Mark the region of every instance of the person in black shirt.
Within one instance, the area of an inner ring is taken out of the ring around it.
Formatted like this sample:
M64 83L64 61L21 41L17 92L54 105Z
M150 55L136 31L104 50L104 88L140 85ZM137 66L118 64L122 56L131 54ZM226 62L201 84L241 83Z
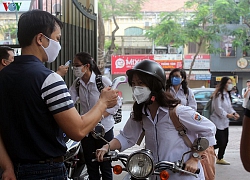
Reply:
M63 131L70 138L76 141L80 141L86 135L91 131L100 120L107 107L108 109L116 105L118 90L113 90L109 87L103 89L99 99L95 106L87 113L81 116L79 114L75 108L67 87L61 76L45 67L43 62L51 63L55 60L61 48L59 43L61 35L62 22L54 16L46 11L37 10L34 10L21 14L18 24L18 41L22 49L22 56L16 56L14 62L3 69L0 73L0 112L1 116L0 121L0 132L4 145L13 164L17 179L67 179L66 169L63 162L63 156L66 152L66 146L63 137Z

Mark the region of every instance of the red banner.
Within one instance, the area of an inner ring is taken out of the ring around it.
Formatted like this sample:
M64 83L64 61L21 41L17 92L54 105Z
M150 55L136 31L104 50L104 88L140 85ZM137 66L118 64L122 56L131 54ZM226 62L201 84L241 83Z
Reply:
M150 59L148 60L153 60L154 58L154 56L152 55L113 55L111 61L112 61L111 68L111 73L114 74L126 74L126 71L134 67L136 63L137 63L143 60Z
M136 63L137 63L143 60L150 59L148 60L153 60L157 62L166 70L177 68L182 68L183 65L182 60L170 60L166 59L162 60L154 60L154 55L114 55L112 57L111 74L126 74L126 71L134 67Z

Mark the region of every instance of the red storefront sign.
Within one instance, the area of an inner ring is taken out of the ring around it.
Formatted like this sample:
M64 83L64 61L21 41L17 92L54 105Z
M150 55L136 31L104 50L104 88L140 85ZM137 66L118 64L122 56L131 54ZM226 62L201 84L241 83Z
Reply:
M139 62L143 60L150 59L148 60L153 60L154 58L154 56L152 55L113 55L111 59L112 63L111 64L111 73L114 74L126 74L126 71L132 68Z
M137 63L143 60L150 59L148 60L153 60L159 63L165 70L167 69L182 68L182 60L169 60L165 59L163 60L159 60L159 58L155 58L158 60L155 60L154 55L115 55L113 56L112 57L111 70L111 74L126 74L126 71L134 67L136 63Z
M158 62L163 68L164 69L166 70L167 69L182 68L182 60L156 60L156 62Z

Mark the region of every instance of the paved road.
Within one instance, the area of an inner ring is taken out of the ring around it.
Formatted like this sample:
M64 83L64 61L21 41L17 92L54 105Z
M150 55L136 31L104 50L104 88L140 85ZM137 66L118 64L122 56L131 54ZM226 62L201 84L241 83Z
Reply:
M240 146L240 142L242 127L240 126L230 126L229 133L229 143L227 148L226 151L224 159L225 159L230 162L231 162L231 165L216 165L216 180L250 180L250 173L246 172L243 167L240 158L240 152L239 154ZM115 134L118 134L120 129L123 127L130 114L130 113L132 106L128 104L124 104L123 107L123 121L115 126L114 131L115 129ZM143 147L142 143L141 147L136 145L133 147L125 151L125 153L130 154L130 153ZM120 175L114 175L114 180L120 180L124 177L124 173Z

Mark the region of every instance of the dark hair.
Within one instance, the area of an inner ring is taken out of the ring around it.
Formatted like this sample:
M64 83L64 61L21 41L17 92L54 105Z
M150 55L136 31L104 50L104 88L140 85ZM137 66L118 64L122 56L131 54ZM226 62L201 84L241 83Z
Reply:
M223 77L220 82L217 86L215 92L213 93L213 97L217 98L219 95L220 93L221 95L221 100L224 100L224 96L223 93L226 85L229 79L230 80L232 79L228 77ZM228 91L228 95L229 93L230 100L232 100L230 91Z
M174 73L176 72L180 72L181 76L182 76L183 80L181 83L182 87L184 91L185 96L188 92L188 84L186 78L187 77L186 74L185 70L177 68L174 69L170 72L169 77L167 80L166 89L168 91L172 85L171 78L172 78Z
M133 119L136 121L141 121L142 119L142 110L144 104L146 108L147 105L150 105L152 102L151 97L155 95L155 99L161 107L162 106L172 108L173 108L179 104L181 102L180 101L174 98L170 93L165 91L162 87L162 83L154 76L143 72L137 71L134 72L129 74L128 77L128 82L131 87L132 85L132 81L133 75L135 75L136 74L141 81L151 90L151 94L150 98L146 102L139 104L135 101L133 107Z
M9 57L9 55L8 51L13 51L14 54L14 49L10 48L12 47L4 46L0 46L0 60L4 59L8 59Z
M75 56L83 65L90 64L90 68L89 66L90 71L92 71L97 75L101 75L101 73L96 63L90 54L86 52L79 52L81 53L77 53Z
M37 34L42 33L46 36L50 38L52 33L54 32L56 25L58 25L62 29L63 25L61 21L57 18L51 14L45 11L38 10L36 9L37 10L28 11L22 14L20 17L18 24L18 30L17 34L19 43L22 48L31 45L33 39Z

